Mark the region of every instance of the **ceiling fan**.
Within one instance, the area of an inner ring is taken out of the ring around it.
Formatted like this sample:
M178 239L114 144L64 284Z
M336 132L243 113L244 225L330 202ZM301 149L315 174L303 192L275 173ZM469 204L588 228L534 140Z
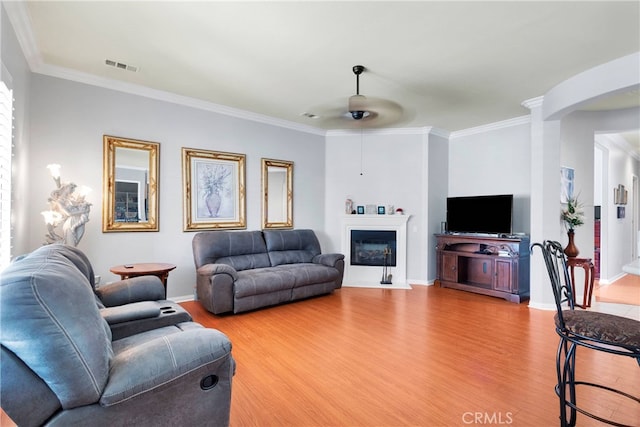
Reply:
M347 128L364 128L384 127L400 122L403 118L405 112L402 106L392 101L384 99L365 96L360 93L360 75L367 70L363 65L354 65L352 70L356 78L356 93L350 97L346 106L343 100L339 105L333 105L323 108L321 107L318 113L315 113L325 125Z
M367 100L364 95L360 95L359 90L359 80L360 74L364 71L365 67L361 65L355 65L352 69L356 77L356 94L349 98L348 107L349 112L354 120L361 120L371 114L367 109Z

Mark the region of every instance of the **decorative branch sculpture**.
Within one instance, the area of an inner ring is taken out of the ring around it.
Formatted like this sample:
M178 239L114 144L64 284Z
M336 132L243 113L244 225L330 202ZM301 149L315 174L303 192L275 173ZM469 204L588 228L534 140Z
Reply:
M76 246L84 235L85 228L84 224L89 221L89 216L91 204L86 201L86 196L90 190L85 187L78 189L75 183L66 183L62 184L60 178L60 165L54 164L46 166L48 167L56 184L56 189L52 191L51 195L48 200L50 204L50 210L42 212L47 225L46 244L61 243Z

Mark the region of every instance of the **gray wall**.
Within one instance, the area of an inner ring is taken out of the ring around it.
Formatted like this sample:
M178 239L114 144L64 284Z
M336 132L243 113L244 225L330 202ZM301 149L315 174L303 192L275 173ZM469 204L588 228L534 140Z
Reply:
M518 123L512 126L478 132L461 136L453 135L449 145L449 196L467 196L501 194L514 194L513 213L513 232L530 233L530 219L529 210L531 186L530 161L530 146L529 123Z
M332 242L334 251L341 251L341 219L345 214L345 199L353 199L354 206L371 204L384 206L393 205L397 208L402 208L407 215L411 215L408 222L407 237L407 279L413 283L427 280L426 266L428 254L426 250L427 232L425 225L427 220L426 201L428 191L425 176L428 169L427 160L427 129L397 130L370 130L362 133L355 131L331 132L327 135L326 172L325 178L327 191L325 203L326 230Z
M195 277L191 248L192 232L183 232L183 196L181 147L186 147L246 154L246 181L247 229L259 229L261 216L261 157L294 161L294 227L322 230L324 225L323 210L325 187L322 178L325 169L323 137L124 93L37 74L32 77L31 101L30 174L28 223L32 224L25 238L28 248L33 249L42 243L45 230L40 211L46 209L48 196L55 186L45 166L50 163L62 164L62 180L88 186L94 190L88 198L93 204L91 216L79 248L86 252L103 281L112 281L118 277L109 272L109 267L117 264L141 262L169 262L178 266L169 276L169 297L192 296ZM102 171L102 138L105 134L160 143L159 195L160 199L159 232L101 233Z

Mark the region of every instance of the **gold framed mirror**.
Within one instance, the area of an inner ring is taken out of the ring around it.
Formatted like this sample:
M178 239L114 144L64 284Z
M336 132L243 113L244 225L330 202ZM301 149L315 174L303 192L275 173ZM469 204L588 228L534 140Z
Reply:
M140 231L158 231L158 180L159 158L159 143L103 135L103 176L102 231L107 232Z
M262 229L277 228L293 228L293 161L288 161L262 158Z

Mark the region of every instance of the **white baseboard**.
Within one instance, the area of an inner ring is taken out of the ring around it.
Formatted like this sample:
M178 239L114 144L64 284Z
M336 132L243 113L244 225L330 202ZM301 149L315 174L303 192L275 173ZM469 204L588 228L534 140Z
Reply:
M426 286L430 286L434 285L434 280L427 281L423 280L412 279L408 279L407 282L412 285Z
M529 308L544 310L548 311L551 310L556 310L556 306L555 303L533 303L530 301L528 305Z
M190 301L194 301L196 300L194 296L195 295L182 295L184 296L180 296L169 298L167 298L177 303L185 302Z

